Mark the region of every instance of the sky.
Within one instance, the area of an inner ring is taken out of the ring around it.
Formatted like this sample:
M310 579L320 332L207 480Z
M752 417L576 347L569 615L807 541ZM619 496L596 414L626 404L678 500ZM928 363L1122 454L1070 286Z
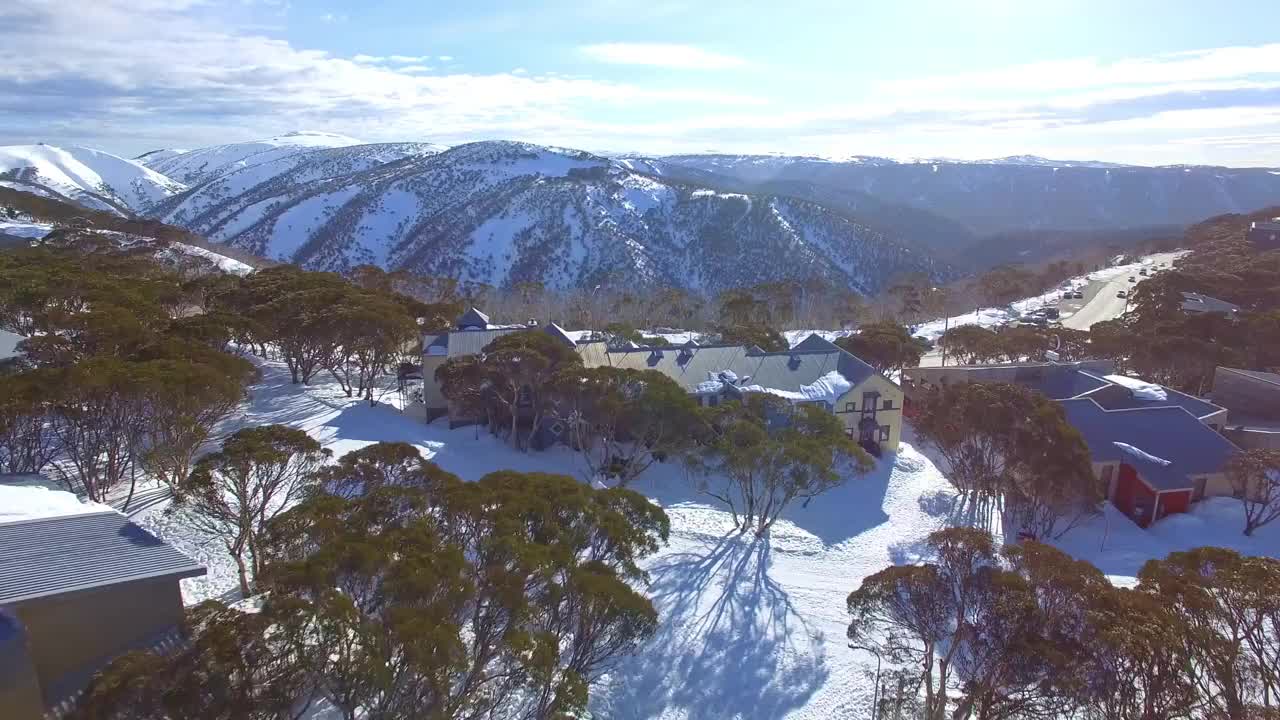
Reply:
M485 139L512 139L604 152L673 153L710 152L974 159L1030 154L1053 158L1152 164L1280 165L1280 1L1089 0L814 0L713 2L594 0L523 2L407 0L1 0L0 5L0 145L38 142L92 146L127 156L165 147L185 148L258 139L296 130L330 131L370 142L421 141L452 144Z

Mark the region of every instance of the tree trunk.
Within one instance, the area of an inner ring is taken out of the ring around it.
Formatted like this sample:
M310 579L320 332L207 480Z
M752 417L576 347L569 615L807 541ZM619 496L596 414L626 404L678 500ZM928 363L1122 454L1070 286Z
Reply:
M239 585L243 597L248 598L251 594L246 565L243 558L243 552L229 548L237 566Z

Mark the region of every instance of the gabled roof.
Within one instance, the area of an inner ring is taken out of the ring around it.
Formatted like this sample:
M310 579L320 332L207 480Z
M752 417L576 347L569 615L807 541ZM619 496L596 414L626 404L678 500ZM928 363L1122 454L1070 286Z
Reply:
M1062 400L1062 406L1070 423L1081 432L1095 462L1123 462L1133 466L1156 491L1192 489L1195 485L1189 476L1221 472L1227 461L1239 451L1232 443L1181 407L1162 407L1108 410L1089 398ZM1122 443L1169 463L1164 464L1126 450L1115 443Z
M726 371L732 372L743 385L753 385L780 390L793 391L814 383L831 371L837 371L855 387L877 372L870 365L816 335L812 335L790 350L768 353L739 345L716 345L669 347L609 348L603 342L580 344L579 351L588 367L608 366L641 370L656 370L673 379L688 392L698 392L700 385Z
M205 575L206 569L117 512L109 511L97 513L19 521L0 524L0 605L8 604L146 579L169 577L176 579Z
M489 324L489 317L474 307L473 306L457 319L456 323L457 329L472 328L487 328Z

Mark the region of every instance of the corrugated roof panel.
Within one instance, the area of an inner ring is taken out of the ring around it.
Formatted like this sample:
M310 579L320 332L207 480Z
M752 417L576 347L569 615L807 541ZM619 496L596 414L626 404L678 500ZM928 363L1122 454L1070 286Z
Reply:
M0 524L0 606L37 598L155 577L192 577L206 574L204 568L117 512L99 513L21 521Z

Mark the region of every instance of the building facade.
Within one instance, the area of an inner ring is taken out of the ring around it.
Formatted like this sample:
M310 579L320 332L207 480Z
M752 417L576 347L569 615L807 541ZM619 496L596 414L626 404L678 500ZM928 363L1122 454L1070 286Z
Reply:
M39 716L8 711L10 707L30 707L32 698L38 697L44 716L57 717L67 712L94 674L117 656L132 650L169 648L181 642L184 608L178 580L205 574L205 569L115 511L0 523L0 609L10 625L8 642L0 643L0 715L7 720L34 720Z
M1223 434L1228 424L1228 410L1212 402L1168 388L1113 374L1109 360L1071 363L1025 363L909 369L904 383L909 401L936 386L965 382L1003 382L1029 386L1061 404L1069 422L1081 433L1089 449L1095 474L1105 487L1108 500L1142 528L1172 513L1186 512L1192 504L1206 497L1233 495L1232 488L1224 473L1225 463L1240 450Z

